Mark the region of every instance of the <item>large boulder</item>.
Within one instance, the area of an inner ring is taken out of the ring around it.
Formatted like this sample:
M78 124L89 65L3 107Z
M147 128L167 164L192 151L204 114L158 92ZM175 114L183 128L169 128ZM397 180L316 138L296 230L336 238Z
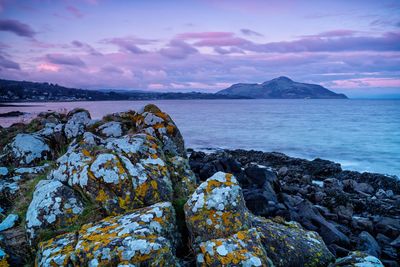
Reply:
M16 135L12 141L5 147L3 153L0 157L2 162L6 165L19 166L31 166L38 162L44 160L51 159L51 152L50 148L43 138L37 135L31 134L21 134Z
M248 230L240 231L233 235L226 238L213 239L200 243L199 247L200 253L196 256L197 266L249 266L274 266L272 262L268 258L266 253L261 243L259 233L253 228Z
M245 206L241 189L235 177L228 173L218 172L201 184L188 200L184 207L187 225L192 236L193 246L197 253L197 264L204 266L269 266L271 259L275 266L327 266L334 258L317 232L305 231L299 224L292 222L286 222L282 219L273 221L252 215Z
M252 222L254 226L260 234L262 243L269 257L274 263L275 266L287 267L308 266L319 266L324 267L335 259L328 249L320 236L316 232L304 230L301 225L295 222L287 222L281 219L273 220L255 216Z
M78 231L78 235L71 233L65 234L45 242L40 243L36 259L36 264L40 266L64 266L68 265L75 266L165 266L177 266L178 262L174 255L177 239L175 225L175 213L171 203L166 202L155 204L149 207L140 209L134 211L120 216L108 217L98 222L85 225Z
M185 211L187 225L192 235L195 236L197 241L203 241L215 238L225 237L236 233L239 231L251 228L251 224L248 211L246 209L241 189L236 179L233 175L221 172L218 172L204 182L200 184L196 190L188 200L184 207Z
M69 226L75 222L78 217L83 211L83 203L71 188L56 180L41 180L37 185L33 195L33 198L28 208L26 215L26 226L28 235L31 243L35 244L40 230L57 230L55 229Z
M137 208L147 206L162 201L171 201L173 190L163 152L158 141L153 137L145 134L127 135L120 138L111 138L104 140L90 133L85 133L84 138L79 142L71 145L66 154L57 160L57 167L51 174L52 178L66 183L105 209L108 214L116 214Z

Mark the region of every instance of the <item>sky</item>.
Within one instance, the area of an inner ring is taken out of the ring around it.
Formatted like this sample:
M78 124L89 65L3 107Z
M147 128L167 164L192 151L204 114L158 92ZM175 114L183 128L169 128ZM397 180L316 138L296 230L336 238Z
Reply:
M352 97L400 97L400 0L305 1L283 0L279 1L257 0L182 1L169 0L137 1L85 0L26 0L22 1L0 0L0 78L7 79L57 83L65 86L90 89L136 89L154 91L191 91L214 92L239 82L260 83L279 76L287 76L296 81L320 84L336 92L344 93Z

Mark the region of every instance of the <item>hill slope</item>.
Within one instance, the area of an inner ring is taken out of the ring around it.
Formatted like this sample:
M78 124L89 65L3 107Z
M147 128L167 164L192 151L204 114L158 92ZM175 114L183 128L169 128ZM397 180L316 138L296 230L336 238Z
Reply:
M267 99L300 99L304 98L321 99L345 99L348 97L343 94L337 94L319 85L295 82L287 77L282 76L260 84L250 84L242 83L234 84L228 88L215 93L221 95L234 95L244 97Z

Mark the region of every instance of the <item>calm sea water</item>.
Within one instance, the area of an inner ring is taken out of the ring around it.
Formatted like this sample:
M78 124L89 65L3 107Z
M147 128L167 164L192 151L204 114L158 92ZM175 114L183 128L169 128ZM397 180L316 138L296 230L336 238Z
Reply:
M0 118L0 125L7 126L14 122L28 119L41 111L69 109L80 107L88 109L91 113L93 118L101 118L104 114L132 109L136 109L150 102L156 104L163 110L170 114L183 134L187 147L198 149L207 148L232 148L253 149L267 151L278 151L293 156L311 159L318 157L335 161L341 163L343 168L352 170L376 172L400 176L400 100L168 100L163 101L127 101L39 103L30 103L31 107L0 107L1 113L13 110L18 110L31 113L23 117L15 118Z

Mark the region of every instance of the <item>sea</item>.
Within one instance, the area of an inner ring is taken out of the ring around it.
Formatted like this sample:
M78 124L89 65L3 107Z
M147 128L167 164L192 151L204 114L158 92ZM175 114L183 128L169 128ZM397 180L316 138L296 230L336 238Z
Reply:
M400 176L400 100L358 100L354 99L322 100L303 99L299 100L255 100L170 100L148 101L107 101L83 102L14 103L20 105L27 105L16 107L0 107L0 113L18 110L27 114L19 117L0 118L0 125L6 127L16 122L27 122L40 112L52 110L63 112L79 107L89 110L93 119L100 119L103 115L111 113L130 110L136 110L149 103L154 103L170 115L179 128L184 138L186 147L198 150L211 151L221 149L240 149L281 152L291 156L309 159L320 158L331 160L340 163L343 169L372 172Z

